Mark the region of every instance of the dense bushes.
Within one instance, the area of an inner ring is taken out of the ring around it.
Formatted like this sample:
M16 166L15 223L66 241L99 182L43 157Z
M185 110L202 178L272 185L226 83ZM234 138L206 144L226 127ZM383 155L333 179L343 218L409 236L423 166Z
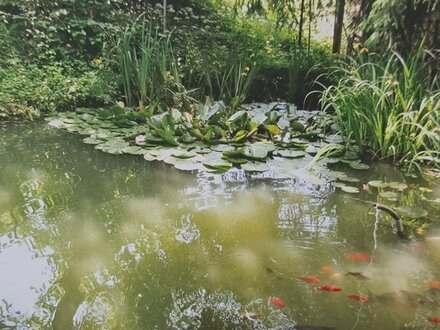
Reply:
M60 0L53 2L42 0L30 2L23 1L3 1L0 7L3 21L0 25L0 35L5 41L0 47L4 61L0 65L0 98L5 112L6 103L9 110L15 105L44 113L70 109L80 105L90 105L119 100L123 100L130 105L147 105L155 96L146 94L151 85L127 93L127 73L124 79L123 68L118 62L115 46L122 46L121 38L127 29L141 30L141 26L147 24L163 37L168 38L174 49L173 58L168 60L176 63L173 68L167 67L153 80L165 82L165 74L169 71L174 79L174 88L182 92L192 90L192 96L202 100L207 96L216 99L225 98L230 101L286 99L301 104L311 87L311 83L321 71L314 64L328 62L331 58L326 47L312 45L311 49L298 51L294 46L295 35L275 29L274 23L266 20L237 18L232 12L223 7L216 7L208 1L169 1L166 13L166 25L168 32L163 36L163 9L160 1L123 1L115 0L104 3L94 2L90 4ZM260 68L246 79L246 93L234 91L245 81L240 74L231 74L238 67ZM137 67L130 68L130 82L137 81L138 88L149 80L140 81L148 72L139 72L136 80L133 74L143 67L138 65L143 58L139 55ZM141 34L131 35L130 56L145 54L142 50L133 48L142 45ZM6 63L7 58L14 62ZM144 95L134 95L140 92Z

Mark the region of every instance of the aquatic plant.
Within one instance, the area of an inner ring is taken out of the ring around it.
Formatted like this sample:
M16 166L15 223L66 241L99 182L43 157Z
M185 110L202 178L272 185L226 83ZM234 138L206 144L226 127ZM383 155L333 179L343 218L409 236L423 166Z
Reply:
M397 164L407 166L408 170L416 168L421 170L421 164L428 164L434 167L440 167L440 95L438 73L430 71L430 61L435 60L434 55L421 49L416 53L406 59L396 52L388 51L388 59L382 60L377 54L361 54L355 58L351 58L346 62L341 62L333 75L337 82L324 90L321 101L324 109L330 112L334 112L335 120L341 132L347 140L354 139L359 146L365 151L371 151L376 158L388 158Z
M114 36L110 36L111 49L108 56L115 61L119 77L123 89L123 93L128 106L138 107L142 111L146 106L152 114L156 109L163 110L176 105L185 106L192 102L187 100L188 92L181 83L176 59L174 55L170 40L170 35L166 36L161 35L158 30L145 23L136 23L124 29L121 33Z
M252 83L255 77L257 70L256 62L252 65L247 65L242 62L233 62L218 72L214 72L207 71L204 73L207 86L211 97L225 101L232 111L236 110L247 98Z

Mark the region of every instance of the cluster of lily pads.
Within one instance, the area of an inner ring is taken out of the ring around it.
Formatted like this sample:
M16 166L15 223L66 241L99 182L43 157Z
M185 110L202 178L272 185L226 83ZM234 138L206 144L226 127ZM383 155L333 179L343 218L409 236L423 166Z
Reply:
M336 132L331 117L322 112L297 110L293 104L280 103L248 105L233 113L221 102L199 105L190 112L182 112L176 109L151 116L117 106L95 109L79 108L74 112L59 113L56 117L47 118L49 125L86 136L82 142L95 145L96 149L112 154L123 154L142 155L146 161L162 161L180 170L192 171L196 170L223 174L232 168L238 168L248 172L268 172L272 178L309 178L315 183L333 181L337 178L345 181L350 180L344 173L328 171L328 163L344 162L354 169L367 169L368 165L361 163L354 151L346 152L344 141ZM322 151L327 149L333 151L322 154L330 157L320 157ZM349 188L340 186L344 191L351 192Z

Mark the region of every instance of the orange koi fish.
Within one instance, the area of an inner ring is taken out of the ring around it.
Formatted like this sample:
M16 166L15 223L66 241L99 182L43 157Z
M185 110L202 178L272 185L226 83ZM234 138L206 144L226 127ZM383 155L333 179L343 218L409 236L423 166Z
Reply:
M323 285L317 288L317 289L322 291L337 292L342 291L342 288L338 286L334 285Z
M331 274L331 270L329 266L327 265L323 266L320 270L320 271L323 275L324 274L328 275Z
M366 303L365 304L369 302L368 298L365 297L357 294L353 294L346 297L349 298L354 299L362 303Z
M440 324L440 317L429 317L427 318L428 320L429 321L436 324Z
M368 280L369 278L369 277L365 275L361 272L351 272L347 271L346 273L347 277L349 275L355 277L360 280Z
M410 249L413 251L423 251L428 249L427 245L426 244L421 242L416 242L418 243L414 243L410 244Z
M354 262L367 262L371 261L371 255L360 253L351 253L347 255L347 260Z
M427 284L429 285L427 285L429 289L433 289L440 290L440 281L433 281L429 283Z
M298 279L307 283L314 284L318 284L320 283L320 279L316 277L312 276L302 276L298 277Z
M271 295L268 299L267 305L273 308L277 309L281 309L285 307L286 307L286 305L283 300L280 299L280 298L272 296Z

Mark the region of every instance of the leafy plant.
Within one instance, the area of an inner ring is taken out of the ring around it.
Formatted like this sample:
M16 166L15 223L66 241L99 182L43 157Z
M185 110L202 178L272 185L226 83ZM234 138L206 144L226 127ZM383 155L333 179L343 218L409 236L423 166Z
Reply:
M338 126L347 139L354 139L358 145L372 151L374 156L380 158L390 158L395 162L402 165L407 165L409 169L420 168L421 163L427 163L440 168L440 97L438 73L429 71L428 59L435 60L430 53L419 48L418 52L406 59L396 52L389 51L387 59L383 60L377 55L362 54L356 58L341 63L335 74L339 76L338 82L325 90L322 95L322 102L325 109L334 112Z

